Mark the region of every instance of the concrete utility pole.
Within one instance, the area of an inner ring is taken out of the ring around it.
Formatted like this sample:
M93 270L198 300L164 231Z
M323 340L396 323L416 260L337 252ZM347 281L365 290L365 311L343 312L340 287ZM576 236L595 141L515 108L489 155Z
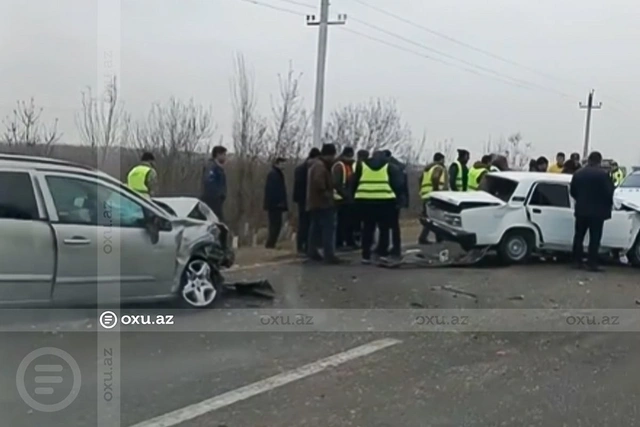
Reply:
M340 14L337 21L329 21L329 0L321 0L320 9L320 19L316 20L316 15L307 15L307 25L314 26L319 26L319 32L317 58L315 101L313 123L313 144L317 147L321 147L321 142L323 117L324 90L328 34L328 25L345 25L347 16Z
M589 141L590 135L591 117L591 113L593 109L601 109L602 105L601 101L598 105L593 105L594 90L592 89L589 94L587 103L585 106L581 101L579 104L579 109L587 109L586 123L585 130L585 137L583 151L583 159L587 159L589 152Z

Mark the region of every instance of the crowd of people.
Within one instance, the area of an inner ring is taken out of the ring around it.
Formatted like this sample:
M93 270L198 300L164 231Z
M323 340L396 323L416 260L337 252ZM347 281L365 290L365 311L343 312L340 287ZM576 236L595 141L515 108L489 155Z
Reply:
M392 155L389 150L367 151L345 146L339 156L335 144L325 144L320 148L312 148L306 159L294 169L293 201L297 206L298 225L296 247L298 254L312 260L333 264L342 263L336 252L345 249L361 249L362 263L369 264L374 259L398 259L401 255L400 209L408 208L410 196L406 166ZM587 264L590 269L597 270L596 255L604 221L610 217L613 189L622 182L624 174L615 161L606 170L602 168L602 156L597 152L592 153L583 168L579 153L572 153L567 161L564 153L559 152L552 164L544 156L530 161L529 171L574 174L570 192L576 201L575 254L580 259L585 233L590 232L589 260ZM441 153L436 153L420 175L419 194L424 216L426 203L433 191L475 191L479 189L484 175L490 171L506 171L510 168L504 155L486 154L470 165L470 152L460 148L455 159L447 168L445 156ZM276 157L265 181L263 207L268 217L268 235L265 244L266 248L275 248L282 228L284 215L289 209L284 168L287 158ZM224 222L224 205L227 194L227 183L225 169L227 150L222 146L216 146L203 173L203 188L201 199ZM152 153L144 153L140 164L134 167L129 174L128 184L132 189L148 196L157 191L157 174L153 165L154 159ZM432 230L438 243L442 238L434 231L425 226L418 239L419 244L430 244L429 235Z

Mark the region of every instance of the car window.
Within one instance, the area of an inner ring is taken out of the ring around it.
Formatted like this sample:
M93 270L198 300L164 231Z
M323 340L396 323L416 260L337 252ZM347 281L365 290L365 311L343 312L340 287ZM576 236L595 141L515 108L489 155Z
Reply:
M509 201L519 184L515 181L511 180L494 175L485 175L480 184L479 189L488 193L500 199L505 202Z
M66 177L48 176L46 180L56 208L60 223L130 227L140 227L144 225L144 210L142 206L118 192L100 184L94 183L79 179Z
M633 174L626 177L620 186L620 187L629 188L640 188L640 174Z
M538 183L529 201L529 205L540 206L547 206L567 208L571 208L568 187L568 185L564 184Z
M30 220L38 219L39 215L32 181L30 175L25 172L0 172L0 218Z

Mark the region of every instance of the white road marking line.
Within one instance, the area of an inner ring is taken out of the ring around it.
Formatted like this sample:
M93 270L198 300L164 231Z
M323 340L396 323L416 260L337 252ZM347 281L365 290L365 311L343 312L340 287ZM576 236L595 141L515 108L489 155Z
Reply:
M290 383L321 372L329 368L338 366L355 359L360 358L402 342L398 339L382 339L371 342L300 367L265 379L194 404L137 424L130 427L171 427L208 413L272 390Z

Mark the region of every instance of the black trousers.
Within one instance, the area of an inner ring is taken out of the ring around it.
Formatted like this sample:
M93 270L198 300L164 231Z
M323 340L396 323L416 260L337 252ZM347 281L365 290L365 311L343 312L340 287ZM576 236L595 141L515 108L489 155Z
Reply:
M296 241L297 251L300 253L306 253L307 249L308 236L309 236L310 221L309 214L306 210L304 204L298 204L298 228L296 237Z
M390 220L391 241L391 245L390 256L401 256L401 241L400 218L400 208L396 207L391 213Z
M604 220L600 218L586 217L575 217L575 227L573 245L573 256L575 261L581 263L584 257L584 253L583 249L585 234L589 231L588 260L588 264L594 266L598 265L598 257L601 239L603 234Z
M377 255L382 257L388 255L389 239L396 209L395 201L389 203L383 202L373 202L369 203L363 202L358 207L361 212L366 213L363 217L362 244L362 258L367 260L371 258L371 250L373 245L375 230L379 229L379 240L375 251Z
M277 242L282 228L283 222L283 211L279 210L268 210L268 237L265 246L267 248L275 248Z
M345 203L340 203L337 208L337 218L336 241L336 248L355 246L354 231L355 216L354 214L355 210L352 204Z
M429 226L424 224L422 230L418 239L419 243L428 243L428 236L431 231L435 234L436 240L439 243L443 241L443 239L441 235L434 229L434 230ZM426 209L425 205L425 201L423 201L422 213L425 218L427 217Z
M335 208L327 208L325 209L319 209L310 211L310 225L307 248L307 253L310 258L315 258L318 254L318 244L322 241L323 254L324 258L328 260L335 257L335 243L336 221L336 212Z

